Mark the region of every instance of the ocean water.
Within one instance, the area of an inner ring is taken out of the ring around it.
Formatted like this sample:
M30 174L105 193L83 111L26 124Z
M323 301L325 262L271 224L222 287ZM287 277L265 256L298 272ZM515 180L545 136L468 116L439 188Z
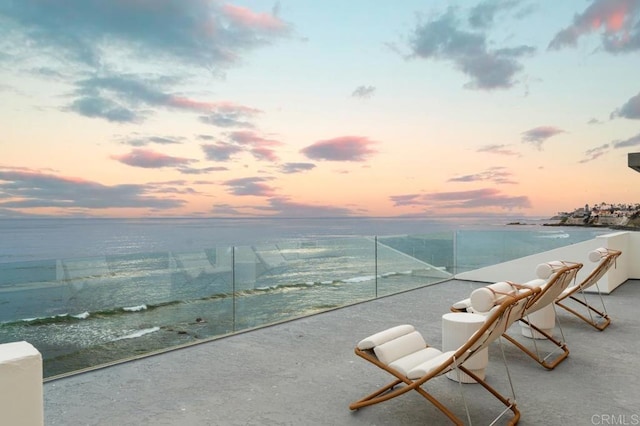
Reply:
M471 269L589 239L604 231L591 229L542 227L540 220L530 219L527 226L508 226L509 218L476 218L464 220L424 219L333 218L327 219L0 219L0 343L22 340L30 342L43 354L45 378L264 325L446 280L455 272Z

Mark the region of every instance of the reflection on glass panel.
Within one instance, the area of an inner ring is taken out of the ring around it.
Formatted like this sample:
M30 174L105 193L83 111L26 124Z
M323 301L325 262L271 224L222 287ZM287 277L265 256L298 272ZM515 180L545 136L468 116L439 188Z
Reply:
M45 377L61 374L189 343L205 338L230 333L233 329L233 323L231 248L224 247L189 253L152 253L0 264L0 343L23 340L30 342L42 353Z
M453 233L447 232L443 233L424 235L410 235L386 237L378 237L377 255L378 285L378 296L386 295L421 287L452 278L453 261L454 257L453 248Z
M236 279L236 323L239 329L256 326L320 312L375 297L375 263L374 240L370 238L353 238L286 241L249 247L236 247L236 270L240 272L241 279Z
M527 230L488 231L474 230L456 231L456 257L457 266L456 273L464 272L550 250L588 240L598 235L602 231L586 230L581 229L569 230L546 229L533 231Z

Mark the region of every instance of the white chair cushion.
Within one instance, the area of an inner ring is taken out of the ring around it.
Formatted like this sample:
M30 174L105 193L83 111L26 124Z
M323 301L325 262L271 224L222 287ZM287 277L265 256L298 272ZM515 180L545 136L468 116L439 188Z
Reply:
M542 263L536 266L536 276L541 279L548 279L552 274L556 272L560 269L565 266L562 262L558 261L552 261L550 262Z
M398 359L389 364L389 367L393 368L397 370L406 376L408 372L417 366L430 360L442 354L442 352L436 348L428 347Z
M474 290L470 296L470 305L474 312L487 312L496 305L501 303L507 294L516 294L514 289L508 282L499 282Z
M608 250L605 248L599 248L589 252L588 257L590 261L595 262L599 262L602 258L608 254Z
M396 338L380 345L375 346L373 349L378 359L383 363L387 365L396 360L425 348L426 344L422 336L419 332L415 331Z
M453 304L452 307L453 308L458 310L462 310L465 309L465 310L471 306L471 303L470 298L469 298L462 300Z
M549 280L537 278L539 279L534 279L522 284L522 286L525 286L529 288L545 287L543 286L549 282L547 281Z
M444 362L448 360L456 351L449 351L443 353L420 364L415 367L408 372L407 375L408 378L413 380L418 379L431 372L438 367ZM451 367L443 371L443 373L451 369Z
M411 325L406 325L406 324L390 328L386 330L377 333L366 338L362 340L358 343L357 347L362 350L366 350L371 349L378 345L382 344L401 336L415 331L415 328Z

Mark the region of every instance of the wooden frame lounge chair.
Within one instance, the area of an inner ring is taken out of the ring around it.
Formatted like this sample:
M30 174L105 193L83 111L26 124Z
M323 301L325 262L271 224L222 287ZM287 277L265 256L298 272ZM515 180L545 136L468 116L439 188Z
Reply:
M530 316L536 312L544 308L549 306L553 309L556 298L575 280L577 272L582 268L583 264L579 263L559 262L558 261L547 264L553 272L547 283L541 286L542 290L537 296L533 303L527 307L520 321L525 324L533 331L531 335L536 335L545 338L557 348L543 357L539 352L535 338L532 339L534 346L534 351L532 351L512 336L505 334L505 338L528 355L535 361L548 370L552 370L569 356L569 350L563 336L562 330L560 327L562 340L553 337L551 333L537 326ZM548 359L559 349L562 352L553 360Z
M544 308L553 309L554 302L575 279L577 273L583 265L578 263L554 261L538 265L536 272L539 278L523 284L516 284L508 282L497 283L473 291L470 298L454 304L450 310L454 312L471 312L482 313L494 303L516 289L529 288L537 288L541 290L519 319L525 326L529 327L534 347L534 352L506 332L504 337L546 369L553 369L569 356L569 350L564 339L560 340L552 336L551 332L536 325L536 321L531 316ZM556 347L553 351L543 356L539 352L536 339L546 339ZM562 351L554 360L548 360L558 350ZM555 313L552 311L553 316L555 324Z
M622 251L604 248L599 248L589 253L589 259L594 262L599 262L592 272L581 282L575 285L570 286L556 299L555 304L560 307L573 314L598 330L602 332L612 322L606 311L606 308L597 282L608 272L612 265L615 265L617 258L622 254ZM595 284L602 306L602 312L588 303L584 291ZM588 316L583 315L565 304L569 299L574 301L586 307ZM578 298L578 294L582 295L582 300Z
M394 376L395 380L367 396L351 404L348 408L355 410L391 399L413 390L419 393L457 425L463 425L462 420L421 386L428 382L452 370L465 373L475 380L507 407L498 418L510 410L513 414L510 424L516 425L521 415L515 403L515 397L511 400L502 395L485 381L464 366L465 361L500 337L512 323L520 318L525 310L540 292L539 287L525 290L507 297L490 311L480 329L473 334L465 343L456 350L444 352L427 345L421 334L410 325L397 326L375 334L359 342L355 350L355 354ZM470 424L470 414L465 404L468 419Z

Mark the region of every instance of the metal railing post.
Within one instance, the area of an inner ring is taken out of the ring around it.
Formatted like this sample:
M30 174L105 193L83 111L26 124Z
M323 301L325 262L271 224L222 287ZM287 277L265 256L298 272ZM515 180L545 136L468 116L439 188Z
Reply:
M378 236L376 235L374 239L374 256L375 268L374 266L375 272L375 297L377 300L378 296Z
M232 331L235 332L236 330L236 275L235 270L236 266L235 257L235 246L232 246L232 267L231 271L232 275Z

